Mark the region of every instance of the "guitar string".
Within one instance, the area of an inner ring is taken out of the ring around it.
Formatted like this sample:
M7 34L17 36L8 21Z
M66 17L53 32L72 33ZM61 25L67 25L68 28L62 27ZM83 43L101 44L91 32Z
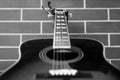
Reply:
M56 61L58 56L57 55L57 50L58 49L54 48L54 65L53 63L54 69L53 70L57 69L57 61ZM57 17L56 12L55 10L55 22L54 20L55 24L55 27L54 25L55 31L54 36L55 40L54 38L55 43L54 41L54 46L56 46L57 45L56 40L56 38L57 34L56 36L57 28L56 30L57 24L56 19L57 19L56 15Z
M63 59L64 57L63 66L64 64L63 68L66 69L65 66L65 53L63 53ZM64 14L64 19L66 16L65 15L65 11ZM65 21L65 19L63 20ZM64 23L65 23L66 22L64 22ZM64 27L65 27L65 26L64 25Z
M60 59L61 65L60 63L61 67L62 70L62 56L61 56L63 51L62 50L62 45L63 47L62 43L63 45L62 38L62 29L61 20L62 16L61 18L62 13L61 15L62 10L60 13L60 32L61 36L60 34L61 38L61 48Z
M59 67L61 70L61 61L62 63L61 58L61 53L62 43L61 30L61 11L59 11L59 18L60 16L59 22L60 26L59 24L60 28L59 32L60 34L59 33L60 38L59 42L60 40L59 44L60 48L59 51L60 49L59 58Z
M56 25L57 23L56 27L55 31L56 30L55 36L56 34L57 38L58 39L59 39L58 36L57 32L59 31L57 30L58 24L57 20L58 18L57 17L58 15L56 10L56 15L57 13L56 18ZM58 48L56 48L56 63L55 66L56 64L56 69L58 69ZM56 39L57 44L56 42L56 46L58 46L58 44L59 44L57 40Z
M59 47L59 33L58 35L59 30L58 27L59 27L57 19L58 20L59 19L58 16L58 11L56 11L57 16L56 24L57 22L56 29L57 34L56 32L57 36L57 54L56 52L57 56L57 57L56 61L57 59L56 66L58 70L59 68L59 56L58 49L59 51L58 45Z
M67 16L64 12L64 17L65 15L64 19L65 17L64 21L66 29L67 29L66 20L67 22L66 18ZM65 60L66 56L64 54L64 68L67 69L65 61L66 59Z
M55 68L55 49L53 47L53 66L52 64L53 67L53 71ZM55 20L56 15L53 16L55 16L54 19L54 31L55 33L55 29L56 21L55 23L56 18ZM55 44L55 39L54 40L53 44ZM55 37L55 35L54 33L54 39ZM53 46L54 46L55 45L53 45Z
M56 69L59 69L58 62L59 57L58 52L58 48L56 48ZM58 39L59 39L59 35L57 34L58 30L57 27L59 26L57 21L58 19L58 12L56 10L56 16L57 14L56 21L56 25L57 23L56 28L56 34ZM59 43L56 39L57 44L55 45L58 46L59 44Z
M64 50L62 47L62 53L63 61L62 65L63 65L62 67L64 68ZM61 33L62 35L62 42L64 46L63 34L64 33ZM63 16L64 16L64 11L62 15ZM62 21L61 19L61 23L64 23ZM63 29L61 27L62 31L63 32ZM63 19L64 19L65 18L63 18ZM63 25L62 26L63 28Z

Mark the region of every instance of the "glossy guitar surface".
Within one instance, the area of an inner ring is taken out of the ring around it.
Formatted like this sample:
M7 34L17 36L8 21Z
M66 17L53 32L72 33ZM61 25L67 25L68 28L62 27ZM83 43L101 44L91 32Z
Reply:
M104 58L103 53L103 48L102 44L96 41L87 39L71 39L72 46L75 46L79 48L83 51L84 55L84 57L80 60L69 64L71 68L79 70L78 71L78 73L76 75L72 76L53 76L48 73L48 72L51 68L53 66L41 60L39 56L41 50L42 50L47 47L52 45L52 39L44 39L42 40L33 40L26 42L21 45L21 54L22 52L21 60L12 68L5 73L0 77L0 80L120 80L120 71L118 70L107 62L106 61Z

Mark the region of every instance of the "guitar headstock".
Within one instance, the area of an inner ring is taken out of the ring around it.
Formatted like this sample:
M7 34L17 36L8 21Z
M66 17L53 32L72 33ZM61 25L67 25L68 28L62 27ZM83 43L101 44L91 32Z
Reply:
M57 11L63 11L64 12L66 17L67 17L67 21L69 16L72 17L72 14L67 11L69 10L65 9L58 9L54 8L51 6L51 2L49 0L48 3L48 9L45 9L44 6L42 6L43 10L48 14L48 18L50 18L54 20L56 12Z

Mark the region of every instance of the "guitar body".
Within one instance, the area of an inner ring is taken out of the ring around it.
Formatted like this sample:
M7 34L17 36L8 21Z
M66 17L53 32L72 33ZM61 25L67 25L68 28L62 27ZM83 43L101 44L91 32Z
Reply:
M105 60L103 52L104 50L103 45L99 42L94 40L88 39L71 39L71 45L76 47L80 49L83 52L84 56L79 60L72 63L68 63L69 66L73 69L79 70L78 71L78 73L76 75L72 76L53 76L48 73L52 66L52 65L42 60L41 59L40 57L41 51L48 47L52 46L53 40L51 39L41 39L36 40L33 40L25 42L22 44L20 49L21 53L21 58L19 62L13 67L9 69L9 70L2 74L2 75L0 78L0 80L75 80L73 79L78 80L120 80L120 71L111 65Z

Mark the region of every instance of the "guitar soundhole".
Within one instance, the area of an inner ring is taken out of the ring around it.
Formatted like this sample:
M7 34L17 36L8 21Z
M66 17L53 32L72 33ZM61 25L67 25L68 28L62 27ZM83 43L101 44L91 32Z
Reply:
M76 47L73 46L69 49L54 49L51 47L44 48L40 53L39 56L41 59L42 60L49 63L52 63L52 61L64 61L68 63L70 62L74 62L79 60L83 58L84 54L81 50L82 49L80 49Z
M53 49L49 51L48 51L46 55L48 55L46 56L53 60L64 61L76 59L78 56L82 56L83 55L78 53L80 52L76 52L72 50L68 49Z

